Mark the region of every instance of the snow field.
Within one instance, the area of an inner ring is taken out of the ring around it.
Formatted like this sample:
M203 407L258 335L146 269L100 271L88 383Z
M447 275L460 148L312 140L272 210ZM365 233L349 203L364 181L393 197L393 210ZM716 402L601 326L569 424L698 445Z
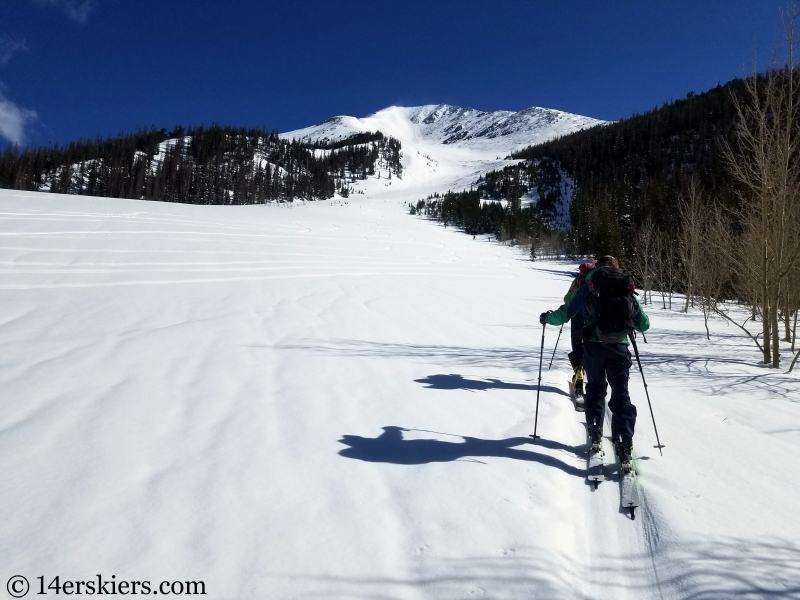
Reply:
M547 327L539 422L540 444L531 444L541 330L538 313L557 307L570 283L571 263L531 263L511 249L404 214L407 199L393 191L380 197L292 206L206 207L4 191L0 191L0 387L4 391L0 427L0 578L16 574L86 580L100 573L120 580L204 580L211 598L800 598L799 483L789 475L800 444L799 378L757 366L755 349L732 328L713 321L713 340L706 343L700 316L649 308L653 326L640 349L665 453L659 457L638 370L632 367L631 391L640 413L634 446L645 504L634 522L619 510L619 488L613 478L594 491L586 484L583 419L567 398L569 329L565 327L552 369L546 370L558 330Z

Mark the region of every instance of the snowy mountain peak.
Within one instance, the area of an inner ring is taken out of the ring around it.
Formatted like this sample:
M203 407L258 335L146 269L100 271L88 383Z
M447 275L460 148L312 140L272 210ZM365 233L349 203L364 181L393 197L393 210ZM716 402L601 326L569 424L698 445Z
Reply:
M519 112L505 111L484 112L471 108L442 104L424 106L411 109L409 120L418 125L431 137L436 137L446 144L481 138L490 139L512 136L518 138L535 138L545 129L556 124L562 119L569 123L571 129L578 129L602 123L601 121L555 110L536 107L531 107Z
M328 119L314 126L283 134L286 138L293 137L301 139L334 139L362 131L379 129L388 135L402 139L412 132L414 138L444 144L458 144L480 150L491 150L494 154L500 147L507 153L520 147L539 142L584 128L606 123L600 120L556 110L537 107L531 107L518 112L508 111L497 111L489 112L447 104L411 107L392 106L373 113L361 119L347 116L339 116Z
M429 125L446 118L456 119L470 116L489 114L485 112L476 110L472 108L465 108L457 106L445 104L427 105L416 108L414 113L410 116L410 120L414 123L423 123Z
M546 108L532 107L519 111L486 111L446 104L434 104L413 107L391 106L364 117L336 116L310 127L281 134L283 138L305 141L336 141L362 132L379 131L400 141L402 145L403 179L390 181L384 179L354 184L368 194L387 193L421 198L428 193L464 189L474 185L480 175L490 170L501 168L511 163L506 157L516 150L582 129L606 123L600 120Z

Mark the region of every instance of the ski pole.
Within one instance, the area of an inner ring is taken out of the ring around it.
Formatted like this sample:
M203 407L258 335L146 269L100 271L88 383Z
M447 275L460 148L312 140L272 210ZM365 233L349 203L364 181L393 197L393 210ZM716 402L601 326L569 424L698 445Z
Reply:
M632 329L629 334L634 350L638 366L640 370L651 415L657 440L657 444L656 448L658 448L661 455L663 456L662 448L666 446L661 445L657 429L652 406L649 396L648 388L643 371L635 338L635 334Z
M538 378L537 391L536 405L535 416L535 424L533 438L534 445L538 436L536 435L538 423L538 415L539 401L541 382L541 377L543 358L543 350L545 338L545 334L546 324L543 324L542 338L541 342L540 357L539 374Z
M548 371L552 366L553 360L555 355L560 338L561 334L563 330L563 324L562 324L559 331L556 344L554 348L550 363L548 367Z

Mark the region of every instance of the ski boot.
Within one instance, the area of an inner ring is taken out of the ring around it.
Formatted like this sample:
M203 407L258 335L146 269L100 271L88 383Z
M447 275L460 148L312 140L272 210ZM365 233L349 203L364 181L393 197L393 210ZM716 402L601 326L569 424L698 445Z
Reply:
M575 368L574 375L570 382L570 398L574 405L576 411L581 412L585 412L584 385L584 370L579 366Z
M591 445L590 453L594 454L598 453L602 451L602 427L597 425L587 425L587 431L590 439Z
M630 440L625 439L621 436L617 436L615 440L615 452L621 464L621 472L626 475L632 471L632 444Z
M575 369L575 373L573 379L573 384L574 392L576 397L582 397L584 394L584 385L585 373L582 367L580 366Z

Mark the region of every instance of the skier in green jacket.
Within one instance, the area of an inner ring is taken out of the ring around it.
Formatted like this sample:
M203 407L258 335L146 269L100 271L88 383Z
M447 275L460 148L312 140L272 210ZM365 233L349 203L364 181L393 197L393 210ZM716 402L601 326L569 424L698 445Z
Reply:
M540 316L540 323L559 326L580 312L584 319L583 338L583 364L587 377L585 396L586 421L593 452L600 452L607 390L611 386L611 397L608 404L612 414L611 427L612 439L623 469L629 471L632 467L631 462L632 442L637 414L636 407L631 403L628 387L629 372L632 364L627 338L633 329L642 332L649 330L649 320L634 294L634 282L630 275L615 266L619 263L613 257L605 256L597 259L597 267L586 276L586 284L580 287L567 302L554 311L547 311Z
M571 352L567 355L574 372L572 383L573 400L579 410L583 409L584 382L585 374L583 367L583 345L582 336L584 321L582 314L578 311L570 320ZM585 262L580 265L578 274L573 280L569 290L564 298L564 304L568 304L573 295L584 285L587 275L597 266L595 262Z

